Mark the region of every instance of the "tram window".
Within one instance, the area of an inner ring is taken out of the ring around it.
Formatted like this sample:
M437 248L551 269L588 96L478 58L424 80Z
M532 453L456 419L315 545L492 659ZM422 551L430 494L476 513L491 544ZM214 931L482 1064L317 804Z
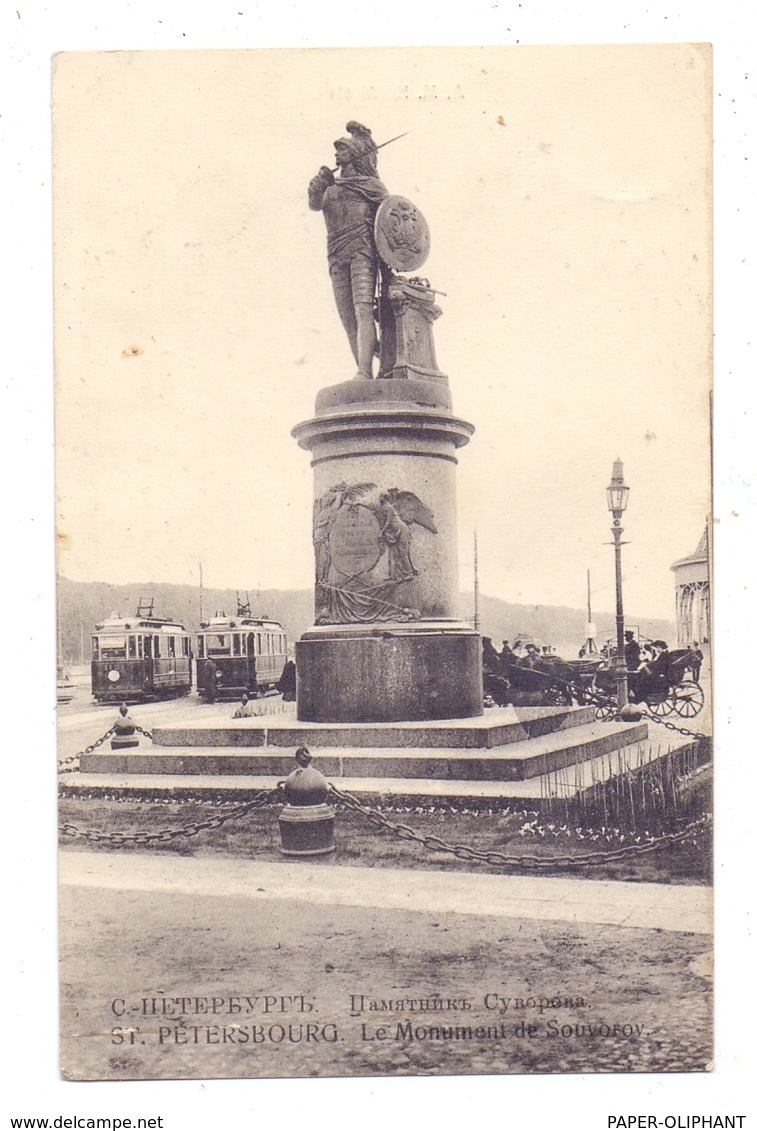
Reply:
M137 654L140 659L144 658L144 637L140 635L136 637L137 647Z
M148 635L144 637L144 654L145 658L152 658L152 637Z
M240 635L236 633L231 634L232 648L232 653L235 657L241 655L241 642Z
M241 653L242 657L247 655L247 634L243 632L240 636Z
M214 634L208 637L207 642L207 647L208 655L229 655L229 643L226 634Z
M198 658L205 658L205 639L203 635L199 635L197 639L197 650Z
M255 638L255 651L258 656L261 652L261 635L258 631L254 634Z
M189 656L190 652L189 647L189 638L185 636L181 638L182 642L182 655L185 657Z
M173 658L176 654L175 643L175 636L170 636L167 638L168 642L168 656Z
M101 638L100 645L100 654L102 659L126 658L126 638L123 636L108 636Z
M92 658L96 660L99 659L99 640L95 635L92 639Z

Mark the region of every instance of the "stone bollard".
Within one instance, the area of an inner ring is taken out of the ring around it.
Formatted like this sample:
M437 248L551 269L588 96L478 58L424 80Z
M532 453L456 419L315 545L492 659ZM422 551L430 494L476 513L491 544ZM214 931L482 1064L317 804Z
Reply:
M111 749L116 750L139 747L139 739L136 733L136 725L128 714L128 707L124 702L119 709L119 715L114 724L115 733L111 739Z
M323 855L335 851L334 834L335 808L325 803L329 788L325 777L311 765L312 757L306 747L300 747L294 755L299 766L287 778L284 785L284 795L287 803L278 815L283 854L291 856L306 856Z
M635 722L640 721L643 716L642 708L634 703L628 702L622 707L617 716L618 721L627 722Z

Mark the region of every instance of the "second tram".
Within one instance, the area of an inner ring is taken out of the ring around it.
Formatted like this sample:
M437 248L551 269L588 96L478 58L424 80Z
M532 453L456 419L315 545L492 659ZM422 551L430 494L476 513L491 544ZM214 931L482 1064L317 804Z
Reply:
M192 656L190 635L181 623L152 616L152 603L141 602L136 616L131 617L115 614L97 625L92 638L92 695L100 702L125 702L182 696L190 693L192 682Z
M235 698L245 693L253 697L275 687L281 677L287 658L287 637L280 623L264 617L255 617L245 611L234 617L220 615L203 622L197 637L197 688L199 697L213 703L218 698Z

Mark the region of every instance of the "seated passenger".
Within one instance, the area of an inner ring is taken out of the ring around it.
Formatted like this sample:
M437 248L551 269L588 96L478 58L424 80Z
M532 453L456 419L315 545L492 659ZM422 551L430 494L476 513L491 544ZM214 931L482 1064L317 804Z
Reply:
M499 656L493 646L491 638L483 636L482 639L482 649L483 669L485 673L492 674L498 674L500 669Z
M648 701L648 695L663 694L669 690L671 681L669 650L667 643L661 639L652 643L653 656L639 667L632 685L633 689L633 698L635 702Z
M519 661L520 666L535 669L540 661L541 657L538 647L534 644L526 644L526 656Z

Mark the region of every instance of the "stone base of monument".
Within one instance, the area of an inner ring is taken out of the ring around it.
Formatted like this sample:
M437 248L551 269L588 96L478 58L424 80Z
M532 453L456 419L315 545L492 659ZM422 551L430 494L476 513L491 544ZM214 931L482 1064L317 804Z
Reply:
M477 717L483 715L480 636L466 625L444 622L437 624L332 625L310 629L296 645L299 721L337 723L381 723Z
M592 707L510 708L488 709L482 718L384 724L333 724L303 723L281 716L241 719L198 720L175 727L155 727L153 748L130 752L95 751L81 756L81 770L62 774L60 781L62 792L84 790L122 796L212 797L224 794L241 799L272 788L291 770L294 748L308 745L319 771L338 788L373 803L483 805L538 809L557 787L561 798L620 774L638 758L648 762L666 758L672 749L693 748L692 741L669 733L656 724L596 721Z
M330 854L335 851L334 832L335 808L326 804L304 806L286 805L281 811L278 818L281 838L281 850L284 855L301 857Z
M566 799L594 784L616 777L638 761L663 763L673 750L694 749L697 742L664 731L654 723L629 726L605 722L582 725L521 740L496 749L356 749L334 747L314 750L315 763L335 786L369 804L485 807L539 810L551 796ZM278 748L258 749L178 748L119 754L95 752L83 758L83 770L63 773L58 780L62 793L143 798L187 799L227 797L241 802L258 796L260 789L272 789L292 765L292 746L287 751ZM646 738L646 725L654 732Z
M334 748L341 750L384 750L389 754L401 749L410 758L428 749L462 753L473 750L511 752L518 749L529 758L534 748L527 744L538 738L552 736L558 748L565 743L565 737L584 735L587 726L594 735L596 727L594 707L588 706L575 708L559 707L509 707L489 709L478 717L375 723L327 723L300 721L284 715L207 721L200 715L197 719L170 726L154 725L153 732L154 747L148 756L156 758L165 747L206 748L265 747L269 757L284 755L282 749L308 746L318 757L321 770L323 756ZM596 734L622 736L629 734L628 726L602 724ZM82 756L90 767L98 755L96 751Z
M130 748L135 748L139 747L140 741L136 734L126 735L115 734L111 739L110 743L111 749L115 751Z

